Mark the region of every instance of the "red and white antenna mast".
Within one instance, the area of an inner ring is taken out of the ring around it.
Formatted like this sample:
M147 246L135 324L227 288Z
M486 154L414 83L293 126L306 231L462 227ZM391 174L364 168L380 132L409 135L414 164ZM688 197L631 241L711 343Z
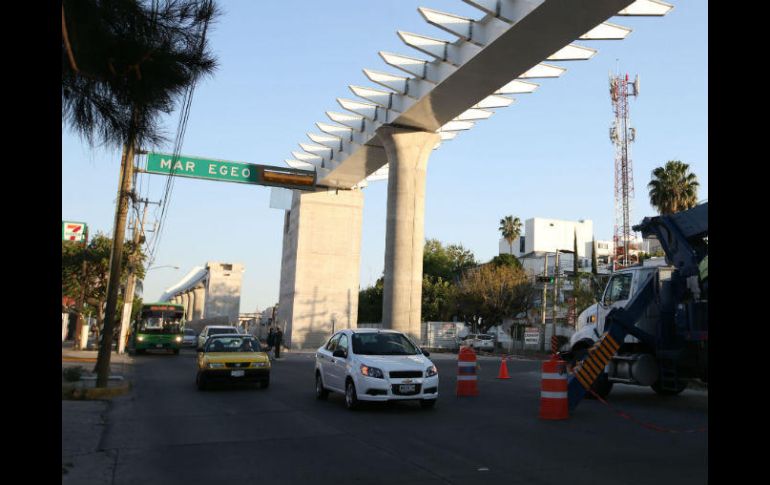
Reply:
M630 262L629 252L633 238L633 233L631 227L631 205L634 195L634 190L632 164L630 154L630 144L635 140L635 129L631 127L628 100L628 96L638 96L639 90L639 79L638 75L633 83L629 83L629 74L613 76L611 73L609 77L611 99L615 117L610 130L610 138L615 147L615 213L614 234L615 260L622 266L627 266Z

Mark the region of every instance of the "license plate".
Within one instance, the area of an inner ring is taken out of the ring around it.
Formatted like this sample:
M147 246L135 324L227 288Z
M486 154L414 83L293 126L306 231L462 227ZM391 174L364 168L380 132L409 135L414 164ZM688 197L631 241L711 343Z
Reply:
M163 346L163 344L156 344L156 348L162 348Z
M235 377L239 377L244 376L245 372L244 370L235 370L231 371L231 376Z
M413 384L405 384L403 385L399 385L399 390L401 393L405 393L414 392L415 390L415 385Z

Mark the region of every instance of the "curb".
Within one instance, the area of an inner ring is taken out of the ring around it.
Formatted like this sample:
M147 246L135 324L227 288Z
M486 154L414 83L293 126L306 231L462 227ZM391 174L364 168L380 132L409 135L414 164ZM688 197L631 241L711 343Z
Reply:
M74 384L62 383L62 400L107 400L119 396L127 394L130 390L131 386L129 381L122 381L120 384L113 387L101 388L86 388L78 387Z

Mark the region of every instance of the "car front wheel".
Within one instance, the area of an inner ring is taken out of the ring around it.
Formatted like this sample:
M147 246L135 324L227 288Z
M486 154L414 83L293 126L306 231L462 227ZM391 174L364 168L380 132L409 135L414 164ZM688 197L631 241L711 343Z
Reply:
M359 403L356 392L355 387L352 380L348 380L346 385L345 400L346 407L350 410L354 410L359 407Z
M315 382L316 398L319 400L324 400L328 398L329 391L324 388L322 380L320 373L316 373L316 384Z

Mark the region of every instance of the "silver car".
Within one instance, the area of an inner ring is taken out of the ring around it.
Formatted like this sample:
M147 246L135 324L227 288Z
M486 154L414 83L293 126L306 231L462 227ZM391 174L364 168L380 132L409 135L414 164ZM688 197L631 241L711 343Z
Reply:
M195 347L197 344L197 334L194 330L190 328L185 328L184 333L182 344L185 347Z

